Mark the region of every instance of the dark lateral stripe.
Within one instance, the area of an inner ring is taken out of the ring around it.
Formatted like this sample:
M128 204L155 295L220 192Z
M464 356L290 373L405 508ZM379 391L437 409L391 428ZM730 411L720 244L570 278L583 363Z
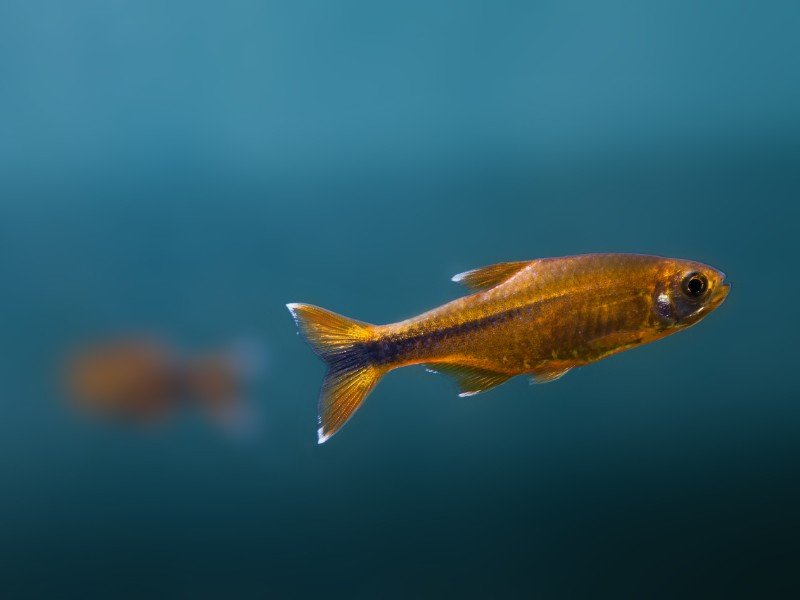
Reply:
M524 311L528 307L521 307L499 313L438 330L396 339L389 338L364 344L365 350L371 358L374 364L383 365L395 362L412 352L421 348L430 347L443 340L456 336L468 334L486 327L493 326L511 320Z

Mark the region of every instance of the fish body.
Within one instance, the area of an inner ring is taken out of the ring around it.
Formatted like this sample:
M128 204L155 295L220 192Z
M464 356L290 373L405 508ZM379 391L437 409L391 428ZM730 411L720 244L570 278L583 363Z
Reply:
M661 338L696 323L723 301L729 290L722 273L702 263L637 254L592 254L499 264L456 275L454 279L475 292L408 320L392 324L375 326L353 321L307 304L288 305L299 326L317 353L331 365L320 399L320 443L328 439L350 417L383 374L395 368L418 364L456 377L464 397L490 389L517 375L526 374L539 383L555 380L573 368Z

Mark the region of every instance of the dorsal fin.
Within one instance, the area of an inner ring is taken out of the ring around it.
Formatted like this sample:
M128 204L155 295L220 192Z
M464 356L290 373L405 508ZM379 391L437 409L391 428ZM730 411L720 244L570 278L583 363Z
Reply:
M500 263L464 272L456 275L452 277L452 281L462 284L468 288L477 291L489 289L507 280L524 268L532 263L532 261L519 261L513 262Z
M440 373L452 376L456 381L460 390L459 397L471 396L490 389L503 383L513 376L511 375L474 367L451 363L436 363L426 365L428 372Z

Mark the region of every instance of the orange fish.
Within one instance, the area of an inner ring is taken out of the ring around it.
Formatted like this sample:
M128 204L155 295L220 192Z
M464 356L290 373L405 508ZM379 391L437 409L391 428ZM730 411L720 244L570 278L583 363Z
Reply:
M730 289L722 272L698 262L634 254L591 254L498 264L458 274L452 279L475 292L403 322L385 325L369 325L308 304L287 304L298 326L316 354L329 364L319 400L319 443L325 442L345 424L384 374L393 369L416 364L426 364L430 370L454 376L464 397L491 389L517 375L528 374L536 384L556 380L571 369L666 336L697 323L722 303Z
M126 338L96 343L74 350L65 366L65 382L67 389L77 405L91 412L143 424L162 421L180 408L190 405L200 407L215 421L226 427L238 427L240 417L246 417L243 394L247 380L257 373L260 360L259 347L242 342L224 350L200 355L181 354L166 344L143 338Z

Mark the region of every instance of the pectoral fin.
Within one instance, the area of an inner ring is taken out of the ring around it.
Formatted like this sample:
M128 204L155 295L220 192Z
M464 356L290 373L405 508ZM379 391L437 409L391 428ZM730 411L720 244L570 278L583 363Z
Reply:
M460 389L459 397L464 397L471 396L493 388L503 383L513 376L511 375L473 367L450 363L436 363L434 364L426 365L428 371L452 376L456 381Z
M452 277L452 281L462 284L468 288L477 291L489 289L507 280L532 263L532 261L519 261L515 262L500 263L464 272L456 275Z
M554 381L565 375L573 367L546 367L544 368L537 369L531 373L530 380L532 384L540 384Z
M604 356L632 348L642 343L643 339L642 333L638 331L619 331L593 340L588 343L588 347L594 351Z

